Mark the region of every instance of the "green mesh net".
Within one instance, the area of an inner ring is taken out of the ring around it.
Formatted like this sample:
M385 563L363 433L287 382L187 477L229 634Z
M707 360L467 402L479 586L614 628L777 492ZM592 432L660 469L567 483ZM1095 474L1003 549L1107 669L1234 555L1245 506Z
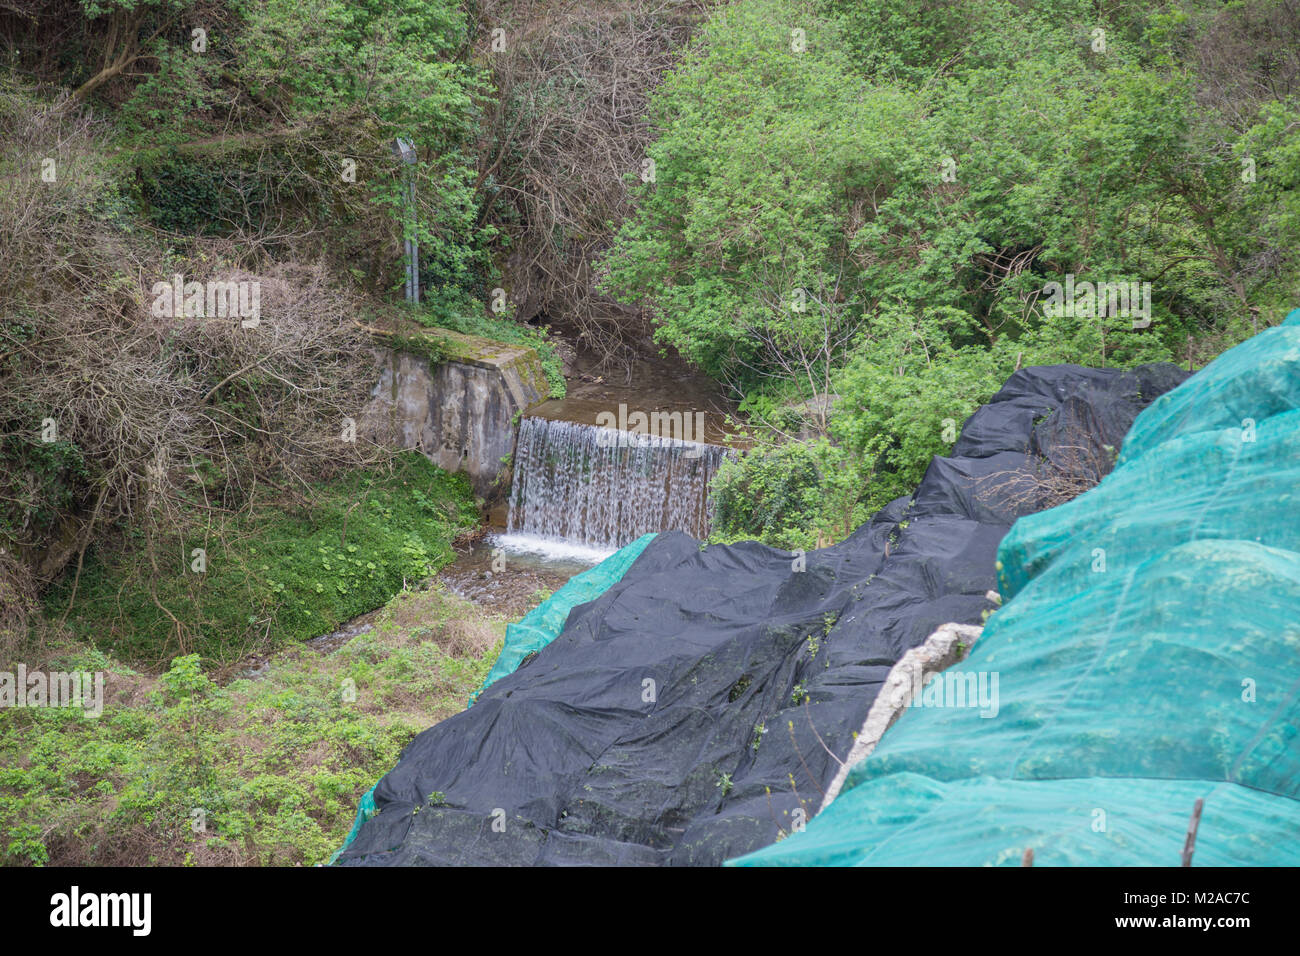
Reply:
M996 689L995 706L940 704L909 707L872 755L853 768L839 797L803 830L733 865L1019 865L1025 849L1033 848L1035 865L1177 865L1196 799L1204 800L1193 865L1300 865L1300 472L1300 309L1285 321L1226 353L1142 413L1131 428L1114 471L1096 488L1065 505L1019 520L1000 545L998 573L1005 606L993 615L958 676Z

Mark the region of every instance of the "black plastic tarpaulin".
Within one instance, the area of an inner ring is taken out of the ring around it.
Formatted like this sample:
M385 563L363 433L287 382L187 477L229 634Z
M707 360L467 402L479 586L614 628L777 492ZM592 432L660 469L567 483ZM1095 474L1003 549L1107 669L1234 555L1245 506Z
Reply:
M705 548L683 533L665 532L652 541L620 581L595 600L573 609L561 634L540 653L486 690L473 707L419 734L374 791L379 813L363 825L339 865L529 865L542 864L711 865L770 844L813 814L894 662L945 622L978 624L989 603L997 545L1017 516L1038 506L1023 484L1001 476L1077 467L1080 448L1117 448L1138 410L1187 377L1173 365L1154 365L1127 372L1056 366L1020 370L966 423L950 457L934 459L915 495L895 500L841 544L799 555L751 542Z

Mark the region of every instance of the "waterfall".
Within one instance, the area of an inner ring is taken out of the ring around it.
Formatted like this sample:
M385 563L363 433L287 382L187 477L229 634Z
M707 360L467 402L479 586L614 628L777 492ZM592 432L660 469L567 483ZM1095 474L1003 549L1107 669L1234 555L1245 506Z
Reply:
M521 423L516 450L508 516L508 531L593 547L618 548L647 532L677 529L702 539L709 533L711 513L707 486L728 449L716 445L604 428L581 423L529 417Z

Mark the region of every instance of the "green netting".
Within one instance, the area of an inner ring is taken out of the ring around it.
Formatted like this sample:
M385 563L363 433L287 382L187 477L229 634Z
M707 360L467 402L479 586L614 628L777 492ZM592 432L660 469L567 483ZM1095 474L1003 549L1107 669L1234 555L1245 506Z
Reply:
M1070 503L1018 521L999 548L999 581L1005 602L955 676L997 678L996 713L939 699L940 706L909 707L871 756L852 769L842 794L805 830L733 864L1018 865L1025 848L1035 849L1035 864L1176 865L1196 798L1206 800L1193 862L1198 865L1300 865L1300 488L1300 309L1284 323L1234 348L1143 412L1132 427L1115 470L1095 489Z
M571 609L579 605L594 600L621 579L631 565L656 535L652 533L642 536L616 552L594 567L573 577L549 598L517 622L508 625L503 648L481 687L470 697L469 706L492 683L514 672L527 656L544 648L562 631ZM377 813L373 785L361 798L353 825L342 847L333 854L329 862L331 866L351 844L363 824Z
M378 812L374 798L376 783L360 799L354 822L342 846L334 852L329 861L329 865L333 865L341 855L353 842L363 824Z

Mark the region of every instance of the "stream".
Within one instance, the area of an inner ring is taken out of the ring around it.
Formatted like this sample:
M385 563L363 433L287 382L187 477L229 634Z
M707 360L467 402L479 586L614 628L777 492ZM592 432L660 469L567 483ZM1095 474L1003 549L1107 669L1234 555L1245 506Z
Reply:
M457 558L434 576L452 592L506 619L516 621L571 579L646 532L676 529L704 538L709 532L708 483L727 451L730 435L726 420L736 409L712 380L691 370L672 349L660 356L657 346L646 341L642 355L630 369L613 375L601 372L596 355L566 346L567 398L537 405L520 423L510 497L487 512L487 532L470 544L456 547ZM372 628L377 609L355 618L334 631L304 642L308 649L327 655ZM244 661L235 676L258 677L267 671L270 658L259 656ZM619 433L599 426L612 424L636 431L640 422L643 415L647 432L659 424L659 434Z

